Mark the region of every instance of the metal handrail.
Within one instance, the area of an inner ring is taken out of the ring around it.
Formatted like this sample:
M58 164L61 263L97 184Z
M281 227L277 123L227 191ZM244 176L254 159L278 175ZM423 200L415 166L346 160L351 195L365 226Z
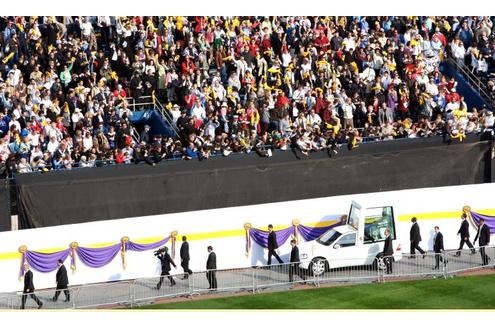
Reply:
M459 250L446 250L439 253L428 252L422 255L415 255L407 253L395 254L391 257L382 257L378 255L376 265L353 264L353 260L364 260L364 258L348 258L329 260L327 269L322 273L312 272L310 268L303 271L298 262L235 268L196 271L180 284L178 278L185 274L181 273L170 275L176 279L177 283L176 287L169 287L158 293L154 286L161 276L146 277L112 282L80 285L69 287L72 302L63 308L94 308L104 305L115 305L134 306L145 301L182 296L198 295L213 292L207 288L205 273L215 271L219 278L218 291L229 292L248 291L254 294L262 289L271 288L289 287L296 283L310 283L319 288L323 283L377 281L383 283L391 279L416 277L420 279L427 277L450 277L457 273L480 269L492 268L490 264L480 264L480 247L477 247L475 256L466 254L460 257L455 257ZM0 307L12 308L19 303L22 292L0 293ZM50 288L36 291L37 296L44 301L50 298L55 288ZM389 262L393 268L389 273L385 273L386 266L383 259L401 256L398 260ZM485 246L484 250L487 257L495 258L495 246ZM101 297L98 293L98 289L103 287L112 294ZM432 266L437 261L441 261L442 267ZM296 280L288 280L291 273ZM313 263L313 260L305 260L306 264ZM53 303L45 303L48 309ZM299 275L301 279L295 276Z
M447 58L444 60L455 66L456 69L466 78L467 78L468 82L471 86L476 88L476 89L484 100L493 107L494 103L493 99L487 91L485 85L475 74L464 67L458 63L456 59L452 57L452 55L447 51Z
M150 105L152 105L154 109L158 111L165 122L168 123L174 133L175 137L179 137L179 131L177 127L173 123L173 119L169 112L168 112L154 94L151 96L142 96L136 99L132 97L127 97L125 99L131 107L133 112L136 111L136 106L144 107Z

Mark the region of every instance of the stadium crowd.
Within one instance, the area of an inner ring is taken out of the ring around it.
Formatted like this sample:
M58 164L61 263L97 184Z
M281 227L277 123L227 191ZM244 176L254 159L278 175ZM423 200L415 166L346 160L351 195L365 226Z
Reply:
M331 156L345 143L350 150L363 141L441 135L462 139L466 134L491 129L495 121L490 110L467 108L463 95L456 91L456 80L441 75L439 65L448 51L460 62L488 78L494 70L495 42L493 35L493 17L140 17L94 16L90 17L0 17L0 162L6 172L25 172L76 167L91 167L103 162L119 164L145 162L153 164L167 158L206 159L212 155L254 151L261 156L272 156L272 149L296 149L306 155L313 151L327 150ZM147 95L163 104L177 132L172 136L151 135L149 126L141 127L133 137L132 98L137 101Z

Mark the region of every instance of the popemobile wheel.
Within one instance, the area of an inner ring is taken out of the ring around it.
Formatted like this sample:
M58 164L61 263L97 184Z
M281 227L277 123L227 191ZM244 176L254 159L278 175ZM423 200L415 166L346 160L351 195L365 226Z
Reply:
M327 268L327 262L325 259L321 258L317 258L312 260L309 266L309 272L314 276L320 276L324 274Z

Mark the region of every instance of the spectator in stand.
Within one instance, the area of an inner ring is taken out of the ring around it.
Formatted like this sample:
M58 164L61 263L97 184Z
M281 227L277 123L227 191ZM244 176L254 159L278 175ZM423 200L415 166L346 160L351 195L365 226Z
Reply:
M352 144L350 149L355 148L361 140L375 140L443 135L446 125L458 138L484 124L485 131L493 126L489 114L469 115L474 111L463 104L454 82L439 72L439 64L449 54L476 74L495 98L493 17L281 17L263 18L236 16L230 17L95 16L40 17L2 16L0 21L0 137L8 148L0 158L4 163L11 153L14 163L24 172L33 160L45 169L85 166L89 162L128 163L146 153L153 165L163 158L199 158L254 150L261 156L267 156L266 150L296 148L307 154L321 150L323 145ZM163 103L164 114L179 131L158 140L147 129L131 125L132 103L144 96ZM63 145L65 140L67 151L55 152ZM66 137L73 139L73 146L68 144ZM79 163L83 155L87 162Z

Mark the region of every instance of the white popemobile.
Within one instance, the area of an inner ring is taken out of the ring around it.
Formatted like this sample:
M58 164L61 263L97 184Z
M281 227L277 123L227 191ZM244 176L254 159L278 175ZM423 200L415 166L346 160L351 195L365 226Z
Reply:
M394 248L394 260L397 261L402 258L401 251L401 245L397 240L393 206L368 207L364 207L355 202L352 202L346 224L334 227L326 232L318 238L301 246L300 257L301 262L300 267L308 270L309 274L316 276L322 275L327 270L337 268L367 265L374 266L378 265L378 258L383 249L385 237L384 231L388 228L390 230Z

